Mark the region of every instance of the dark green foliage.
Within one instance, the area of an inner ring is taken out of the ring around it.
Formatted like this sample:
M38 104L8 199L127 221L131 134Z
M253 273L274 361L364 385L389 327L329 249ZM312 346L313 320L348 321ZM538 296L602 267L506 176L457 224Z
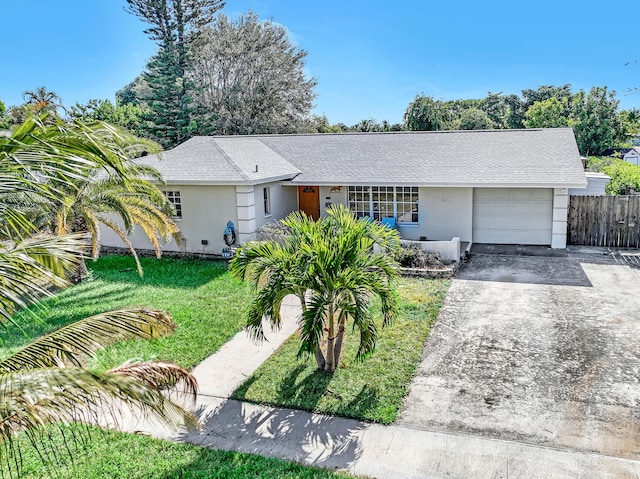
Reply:
M619 102L615 97L615 91L608 91L606 87L592 87L588 94L581 91L573 97L573 104L574 130L580 152L585 155L596 155L607 149L626 141L625 126L617 111Z
M452 128L453 117L445 102L433 99L424 95L418 95L409 105L404 114L404 126L407 130L414 131L429 131L446 130Z
M205 26L212 22L215 15L224 5L223 0L127 0L129 11L151 26L144 31L159 45L159 51L148 64L144 77L149 87L149 94L144 99L150 109L145 115L147 134L165 147L171 147L180 143L191 135L192 100L187 75L190 68L192 48Z
M482 130L494 128L494 124L487 114L483 111L476 108L471 108L463 111L457 124L459 130Z

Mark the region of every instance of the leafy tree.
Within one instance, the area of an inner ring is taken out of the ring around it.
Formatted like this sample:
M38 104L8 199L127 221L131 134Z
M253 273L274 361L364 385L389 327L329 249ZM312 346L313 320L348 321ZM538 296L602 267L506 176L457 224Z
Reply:
M619 112L621 122L623 122L627 138L637 138L640 133L640 109L633 108L629 110L623 110Z
M429 131L446 130L451 128L453 120L451 113L447 107L446 103L423 95L418 95L409 105L404 114L404 128L411 131Z
M150 110L145 116L148 134L167 148L180 143L190 136L192 127L191 90L187 76L191 63L190 55L194 45L204 27L212 21L215 15L224 5L223 0L127 0L129 11L151 26L144 31L159 45L159 51L148 63L144 78L149 88L149 96L144 98Z
M77 103L71 107L69 114L70 119L77 119L85 122L90 121L103 121L124 128L134 134L139 136L143 134L143 111L141 107L132 103L123 103L116 99L115 105L108 100L91 99L85 105Z
M560 99L554 97L534 103L526 112L525 126L528 128L549 128L566 127L570 125L571 121L571 109L567 98Z
M573 95L572 91L571 84L566 84L561 86L546 85L542 85L535 89L528 89L522 90L522 94L524 106L524 111L526 111L535 103L540 102L554 98L561 100L565 98L569 101Z
M197 123L194 127L199 134L238 134L295 132L302 128L313 105L315 80L306 78L304 70L307 52L298 48L290 41L286 28L269 20L262 22L255 13L247 13L232 21L224 15L219 15L210 27L203 29L198 46L193 52L193 68L189 72L189 78L194 87L194 102L197 107Z
M573 127L580 152L585 155L596 155L608 148L613 147L627 139L624 124L617 112L619 102L615 97L615 91L608 91L607 87L592 87L587 95L582 90L573 97Z
M104 373L86 370L85 361L96 349L121 339L154 337L171 332L174 326L166 313L144 308L131 308L101 314L70 325L37 340L0 363L0 440L4 443L2 460L12 463L19 462L20 452L14 449L13 436L25 430L35 448L47 433L42 427L47 424L97 419L106 403L116 408L130 408L158 417L172 425L184 420L193 424L193 416L167 398L162 391L183 380L187 391L195 393L196 384L188 372L174 365L155 362L133 363ZM121 163L128 158L113 130L91 128L81 124L68 125L57 119L31 117L26 123L16 127L8 138L0 139L0 318L7 321L17 311L52 293L52 287L66 285L68 275L80 260L84 246L81 236L74 234L55 236L42 234L24 209L25 201L16 201L17 197L31 199L34 204L52 201L59 193L50 180L72 187L74 182L97 168L106 168L114 174L122 174L125 181L127 172ZM65 440L78 440L77 432ZM51 449L40 449L40 453L51 454Z
M392 280L397 276L396 265L390 253L400 247L398 232L366 219L357 219L345 206L329 207L326 216L315 222L302 213L293 213L282 222L290 231L283 241L250 242L242 246L230 264L231 273L256 285L258 289L257 296L250 307L247 328L253 337L260 340L264 338L262 322L263 316L274 325L280 324L280 307L286 295L295 294L301 302L302 313L299 319L301 343L298 356L315 355L318 369L331 374L335 371L342 349L347 322L351 320L360 337L357 359L362 359L375 349L377 328L369 310L369 297L376 294L381 301L384 326L395 318L397 309L395 289ZM326 339L326 351L321 351L321 342Z
M457 124L457 127L462 130L482 130L494 128L494 124L485 112L476 108L470 108L462 112Z
M620 159L615 159L608 165L603 167L602 171L612 178L606 185L606 193L613 195L627 195L640 193L640 166L635 165Z

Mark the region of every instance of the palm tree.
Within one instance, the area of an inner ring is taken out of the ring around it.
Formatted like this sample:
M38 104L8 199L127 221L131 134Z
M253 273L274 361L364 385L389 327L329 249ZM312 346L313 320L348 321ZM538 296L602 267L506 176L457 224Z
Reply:
M120 406L157 417L173 425L183 421L193 424L193 416L162 393L182 381L190 395L195 395L197 383L189 373L175 365L158 362L133 363L105 372L89 371L85 360L99 348L123 339L156 337L172 332L174 325L166 313L146 308L132 308L104 313L69 325L41 338L0 363L0 442L3 446L5 462L21 454L14 450L13 436L18 432L25 431L33 443L47 434L40 426L52 423L66 423L79 420L96 421L104 410L116 411ZM109 176L119 176L123 189L131 188L135 181L126 165L130 152L121 132L104 124L89 126L80 124L68 125L56 120L50 122L45 118L31 118L14 130L10 138L0 138L0 319L10 320L12 314L51 293L53 287L66 286L68 275L82 258L84 246L82 234L46 235L41 232L34 220L34 204L52 202L62 191L73 191L81 180L99 168Z
M62 100L56 92L49 90L45 86L40 86L33 90L26 90L23 94L23 98L32 111L34 113L38 115L46 112L55 114L58 108L64 108L62 104Z
M350 319L359 332L360 342L356 358L362 359L373 351L376 343L377 327L369 309L369 297L376 294L380 299L384 326L395 318L397 309L396 295L393 280L397 275L396 263L390 254L400 246L398 232L368 219L357 219L346 207L338 206L327 209L327 216L315 222L301 213L293 213L282 222L290 231L282 241L250 242L241 247L230 265L231 274L256 284L258 292L249 310L247 328L254 338L259 340L264 338L262 323L263 316L275 326L280 325L280 307L285 295L295 294L301 302L300 331L301 343L298 356L315 354L318 369L332 374L335 370L341 353L347 323ZM320 348L323 340L327 341L325 351Z
M130 160L129 156L137 156L142 152L157 152L160 146L150 141L136 137L121 129L102 122L93 122L88 124L79 124L94 136L98 136L101 142L118 151L119 160L116 165L104 165L100 168L86 169L71 178L66 174L48 178L48 185L57 193L45 202L37 201L32 209L38 217L38 226L47 226L58 235L73 233L88 233L91 243L91 256L97 258L99 251L99 225L103 224L116 232L131 251L140 274L142 270L136 252L128 238L134 226L138 225L149 238L157 256L161 256L161 242L174 238L179 245L183 241L179 229L172 219L171 205L159 188L147 178L163 183L159 172L153 168L137 164ZM86 273L86 264L82 260L73 276L74 282L82 280ZM22 195L22 211L29 203L26 196ZM37 129L29 134L38 137L45 130Z

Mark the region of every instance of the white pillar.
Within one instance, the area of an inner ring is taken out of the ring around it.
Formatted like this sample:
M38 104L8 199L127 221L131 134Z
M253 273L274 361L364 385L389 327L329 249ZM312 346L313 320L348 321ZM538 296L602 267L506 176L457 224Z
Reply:
M552 238L551 247L555 249L562 249L566 248L567 219L568 219L568 203L569 201L568 188L554 188L553 203L553 211Z
M253 186L237 185L236 190L237 218L238 218L237 233L237 239L240 244L253 240L256 228L255 190Z

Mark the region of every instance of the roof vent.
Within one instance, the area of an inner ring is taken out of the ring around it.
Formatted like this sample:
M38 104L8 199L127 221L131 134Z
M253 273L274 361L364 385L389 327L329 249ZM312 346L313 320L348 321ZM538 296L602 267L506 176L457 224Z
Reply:
M258 173L258 168L259 170L257 163L255 166L255 173Z

